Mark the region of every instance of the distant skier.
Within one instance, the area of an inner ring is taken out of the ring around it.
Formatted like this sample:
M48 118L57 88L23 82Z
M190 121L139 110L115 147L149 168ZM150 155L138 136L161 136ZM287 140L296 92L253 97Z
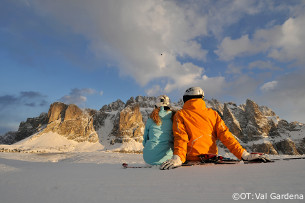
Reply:
M143 145L144 145L143 154L143 158L146 163L150 165L161 165L165 161L169 159L173 156L173 140L172 121L173 111L169 108L170 102L169 98L166 95L162 95L157 98L157 102L153 111L150 115L150 117L147 121L145 127Z
M166 161L161 165L160 169L171 169L182 165L186 161L200 161L198 155L203 154L217 154L218 152L216 141L218 139L239 159L247 160L249 161L259 159L265 160L268 158L263 154L253 153L249 153L244 149L230 132L228 128L217 112L209 108L207 108L204 99L204 91L199 87L191 87L186 90L183 97L184 104L182 109L175 114L173 122L174 146L174 154L172 158Z

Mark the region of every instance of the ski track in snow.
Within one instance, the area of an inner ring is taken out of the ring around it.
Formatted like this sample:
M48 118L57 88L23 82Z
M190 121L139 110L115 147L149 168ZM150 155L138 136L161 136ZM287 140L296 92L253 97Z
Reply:
M276 161L276 163L258 164L215 165L183 167L172 170L161 171L157 167L141 169L123 169L121 165L124 162L131 164L140 165L144 164L141 154L128 154L99 151L99 152L54 153L44 154L8 153L0 153L0 203L7 203L95 203L122 202L126 203L137 202L167 202L171 203L190 202L264 202L304 202L304 200L273 200L269 197L272 193L281 194L300 194L305 195L305 160ZM252 199L234 201L231 196L235 193L250 193L254 196L259 193L267 194L267 199L262 200Z

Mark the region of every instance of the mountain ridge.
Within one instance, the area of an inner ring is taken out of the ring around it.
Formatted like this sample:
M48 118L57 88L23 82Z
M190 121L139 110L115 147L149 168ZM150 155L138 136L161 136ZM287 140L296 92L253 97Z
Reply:
M55 102L50 105L49 113L43 113L34 118L28 118L25 122L21 122L17 132L10 132L0 138L0 143L10 145L36 134L56 133L69 139L78 142L100 143L105 150L112 150L124 152L141 152L142 148L143 133L146 121L153 109L157 97L139 96L129 98L125 103L119 99L104 106L99 110L89 109L81 109L73 104L68 105L60 102ZM269 108L265 106L260 106L248 98L245 104L237 105L231 102L222 103L214 99L210 100L205 100L208 108L211 108L218 112L232 133L248 151L257 151L272 154L284 154L297 155L305 153L305 125L298 122L288 122L280 118ZM176 103L172 103L172 108L178 111L182 106L184 102L180 101ZM219 148L225 152L229 151L219 142ZM2 144L2 151L9 151L11 150L4 148Z

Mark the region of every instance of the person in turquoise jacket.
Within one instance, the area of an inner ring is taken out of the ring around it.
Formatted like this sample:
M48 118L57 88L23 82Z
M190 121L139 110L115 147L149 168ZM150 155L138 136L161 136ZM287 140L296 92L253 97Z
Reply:
M166 95L162 95L157 98L157 102L154 109L146 123L143 138L144 138L143 143L144 148L143 151L143 158L146 163L150 165L161 165L165 161L173 157L173 140L172 121L172 117L174 112L169 108L169 99Z

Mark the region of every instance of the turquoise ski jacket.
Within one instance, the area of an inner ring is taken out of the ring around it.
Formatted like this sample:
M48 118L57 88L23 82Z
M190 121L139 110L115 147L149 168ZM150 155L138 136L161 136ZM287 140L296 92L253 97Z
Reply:
M162 124L158 126L153 120L149 118L146 123L143 138L144 138L143 143L144 148L143 151L143 158L146 163L152 165L161 165L165 161L173 157L173 140L172 121L171 119L172 115L172 111L165 111L162 106L159 112L159 115L162 121Z

